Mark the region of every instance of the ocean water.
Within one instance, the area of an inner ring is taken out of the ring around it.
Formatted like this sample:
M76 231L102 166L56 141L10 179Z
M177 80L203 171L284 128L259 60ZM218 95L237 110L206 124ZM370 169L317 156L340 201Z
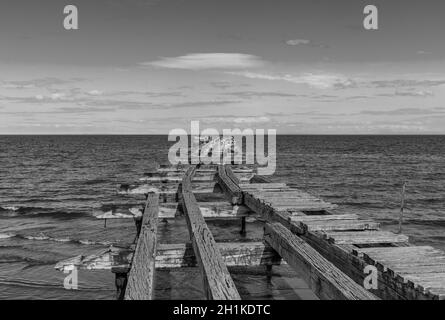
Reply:
M0 136L0 299L113 299L115 294L114 278L110 271L79 271L79 290L65 290L63 284L64 274L53 268L58 261L81 254L90 254L114 244L127 244L133 241L135 229L132 221L109 221L106 226L94 216L120 206L132 205L138 200L117 193L120 184L135 182L146 171L155 169L157 163L166 163L169 144L166 136ZM277 170L272 180L282 181L337 204L339 213L354 213L380 221L386 230L397 230L402 184L407 182L403 231L413 243L430 245L445 250L445 136L278 136L277 141ZM261 270L249 272L240 270L232 275L243 298L278 299L296 299L313 298L312 294L293 271L281 266L274 267L272 277L267 277ZM156 282L156 298L163 299L181 298L198 299L203 296L199 273L194 269L166 272L158 272ZM188 236L184 219L179 219L159 226L160 241L176 243L187 241ZM217 241L239 238L239 222L217 221L208 223ZM248 226L247 239L261 239L261 224L250 222Z

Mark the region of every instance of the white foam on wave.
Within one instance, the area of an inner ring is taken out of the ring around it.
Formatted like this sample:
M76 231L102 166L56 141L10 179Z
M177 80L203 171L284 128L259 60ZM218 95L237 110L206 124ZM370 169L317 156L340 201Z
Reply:
M0 207L4 210L11 211L17 211L21 208L20 207L14 206L2 206Z
M37 235L27 235L19 236L24 239L38 241L44 241L65 242L76 242L80 244L87 245L109 245L113 243L106 241L79 240L68 238L56 238L48 236L43 233L41 233Z
M36 236L27 235L21 236L25 239L32 240L50 240L50 237L42 233Z
M118 194L139 194L154 193L158 193L159 191L159 189L158 188L147 185L141 185L143 186L134 187L123 190L118 191Z
M80 240L68 238L57 238L51 237L43 233L41 233L37 235L24 235L9 233L0 233L0 240L16 237L27 240L38 241L43 241L66 242L72 242L84 245L100 245L109 246L113 244L113 242L107 241Z
M106 241L100 241L84 240L81 240L77 241L81 244L86 245L101 245L108 246L112 244L112 242Z
M3 234L0 233L0 240L3 239L7 239L17 236L14 234L9 234L11 233Z
M141 209L137 207L132 207L134 208L130 208L129 210L135 217L139 217L142 216L142 211Z

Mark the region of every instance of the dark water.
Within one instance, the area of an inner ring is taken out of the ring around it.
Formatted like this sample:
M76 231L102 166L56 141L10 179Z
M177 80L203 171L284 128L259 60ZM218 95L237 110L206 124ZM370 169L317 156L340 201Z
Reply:
M0 299L114 299L114 278L109 271L80 271L79 276L79 290L64 290L63 285L64 274L53 269L57 261L77 255L93 253L112 244L126 244L133 240L135 229L132 221L109 221L106 228L93 216L128 201L128 197L116 193L119 184L136 181L144 171L154 169L157 163L165 163L169 144L165 136L0 136ZM431 245L445 250L445 136L279 136L277 140L277 171L273 179L286 182L339 205L338 212L359 214L373 218L383 223L384 229L396 230L399 210L401 185L404 181L408 182L404 230L414 243ZM240 271L233 275L240 293L246 298L298 299L312 297L301 280L286 267L276 267L270 280L260 272L247 274ZM161 299L202 297L201 283L197 270L168 271L157 274L156 296ZM161 225L159 231L162 242L182 242L187 240L185 221L180 220ZM239 225L235 222L211 222L210 226L217 241L234 238L238 235ZM248 238L261 238L261 225L248 224Z

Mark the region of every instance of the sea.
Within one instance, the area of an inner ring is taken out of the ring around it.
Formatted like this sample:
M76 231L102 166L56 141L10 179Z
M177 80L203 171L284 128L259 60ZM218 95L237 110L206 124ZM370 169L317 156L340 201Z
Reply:
M88 255L109 247L132 243L135 235L134 223L130 220L109 220L106 225L95 217L132 201L118 191L120 185L137 181L145 172L154 170L158 164L166 163L170 143L166 136L102 136L71 135L67 136L0 136L0 299L115 299L114 275L108 270L94 271L81 269L78 274L78 288L69 290L63 286L67 275L53 267L59 261L79 255ZM445 251L445 136L347 136L295 135L277 137L277 168L272 180L286 183L338 205L334 213L355 213L365 218L371 218L381 223L384 230L397 231L402 197L402 186L406 184L402 230L414 244L429 245ZM286 266L275 266L270 275L261 270L238 270L232 274L240 295L246 299L310 299L315 297L295 271ZM156 272L155 299L203 299L202 282L197 268ZM174 221L160 223L158 231L161 242L179 243L188 241L187 225L182 217ZM217 242L239 238L239 221L208 221ZM262 230L260 222L248 221L246 239L261 239Z

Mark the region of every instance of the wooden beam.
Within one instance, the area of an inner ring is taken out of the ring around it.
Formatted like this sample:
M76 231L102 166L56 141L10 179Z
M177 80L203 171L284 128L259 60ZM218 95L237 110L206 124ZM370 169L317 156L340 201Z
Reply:
M224 192L230 200L232 204L242 204L243 200L242 199L242 194L241 190L236 183L234 183L232 179L227 175L226 171L226 167L222 165L221 164L218 168L217 180L220 186Z
M231 166L229 165L224 165L225 172L228 178L231 179L234 184L238 186L241 182L240 180L235 174L231 168Z
M157 240L158 206L159 196L156 194L148 194L147 201L142 221L142 228L139 236L128 279L125 295L125 300L149 300L153 299L155 264L157 245Z
M191 182L195 168L190 168L187 172L182 183L182 200L183 210L185 213L190 236L195 254L203 279L205 292L208 299L221 300L239 300L240 296L218 249L215 241L201 213L191 189Z
M271 224L266 224L265 231L265 239L283 258L290 265L300 274L314 293L322 299L351 300L376 300L377 298L371 293L348 277L303 240L294 234L280 223L273 223Z

